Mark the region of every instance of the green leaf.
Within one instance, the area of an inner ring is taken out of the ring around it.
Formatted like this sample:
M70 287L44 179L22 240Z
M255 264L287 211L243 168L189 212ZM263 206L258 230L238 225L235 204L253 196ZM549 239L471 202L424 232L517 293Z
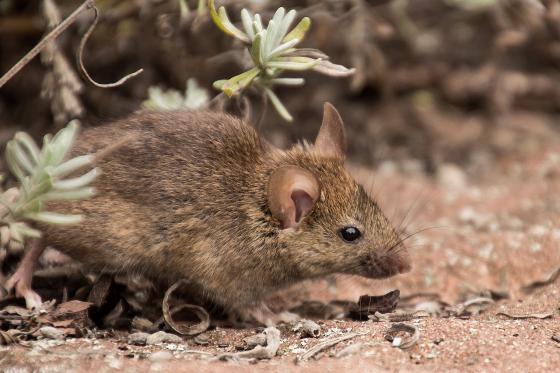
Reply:
M95 188L91 187L82 188L70 190L53 190L40 197L42 201L67 200L76 200L89 198L93 197L96 193Z
M328 60L329 58L330 57L323 52L317 49L311 48L298 48L284 54L284 56L289 57L309 57L315 59L321 59Z
M53 181L51 175L41 169L42 172L36 174L33 181L31 188L28 192L28 198L34 198L49 191L52 187Z
M25 214L25 217L32 220L44 223L59 225L66 225L77 224L81 222L83 218L81 215L68 215L50 212L38 212L40 213Z
M34 229L30 227L26 224L22 222L20 223L15 223L16 227L15 228L21 236L29 237L34 238L39 238L43 235L42 234L39 230Z
M198 16L200 16L206 14L207 10L206 4L206 0L200 0L198 1L197 12Z
M94 155L82 155L84 156L79 156L69 160L59 165L53 169L51 174L52 176L61 177L83 168L87 166L91 166L94 161Z
M213 83L213 87L219 90L223 90L223 87L227 81L226 79L220 79L222 80L218 80L214 82Z
M255 37L255 35L252 24L253 22L253 17L249 11L247 9L243 8L241 12L241 18L244 29L250 40L253 41Z
M229 97L231 97L250 84L254 78L256 78L261 71L256 67L243 73L233 77L226 81L222 87L222 91Z
M280 115L288 122L292 122L293 118L286 108L282 103L275 93L270 89L266 87L264 87L265 92L268 96L270 99L272 104Z
M35 198L28 201L21 207L21 211L25 213L37 213L41 211L43 207L43 202L36 198Z
M263 30L257 35L260 35L261 41L259 44L259 58L260 64L258 65L263 65L267 62L266 49L265 51L266 47L267 34L268 34L267 30Z
M185 19L188 15L190 12L189 8L186 0L178 0L179 4L180 13L180 17L181 19Z
M13 140L11 141L12 145L10 151L13 152L14 159L18 164L24 170L26 174L31 174L33 170L33 165L26 153L17 141Z
M297 13L296 11L292 9L286 15L283 19L281 25L279 29L279 38L281 38L283 42L285 37L285 36L294 20Z
M244 33L236 27L231 22L228 17L225 8L222 6L216 11L214 0L208 0L208 6L210 10L211 17L216 26L225 33L229 35L237 38L241 40L246 43L250 42L249 37Z
M250 50L250 54L253 61L256 66L262 66L263 62L261 59L261 49L262 33L260 33L256 35L255 36Z
M81 188L86 186L90 184L101 174L101 170L98 168L94 168L85 174L79 177L74 178L65 180L60 180L53 182L53 188L59 190L69 190L77 188Z
M299 43L301 41L298 39L293 39L281 45L280 45L273 50L271 52L269 56L271 59L276 57L282 54L290 49Z
M31 157L34 164L36 164L39 162L40 150L35 142L31 137L31 136L24 132L19 132L15 135L14 139L23 146Z
M14 150L14 143L10 141L6 146L6 151L5 155L8 166L10 170L16 177L21 184L25 180L26 174L17 161L15 157Z
M269 48L266 53L269 53L280 44L284 34L282 34L282 24L285 17L285 8L279 7L275 13L271 21L269 22L268 29L272 31L270 37L270 41ZM273 23L272 27L270 22L274 22Z
M259 14L256 14L253 19L253 23L254 33L256 34L260 33L264 29L261 18Z
M273 47L275 47L274 42L273 40L275 36L274 36L277 31L276 26L276 24L274 20L270 20L267 29L262 32L265 33L264 38L264 42L261 47L262 52L264 57L263 60L268 57Z
M303 71L308 70L312 68L322 60L316 60L305 57L289 57L287 58L279 58L274 60L267 63L267 67L287 70L298 71Z
M304 84L305 80L302 78L276 78L269 81L273 84L291 86L300 86Z
M54 165L58 165L63 161L67 154L70 150L74 142L78 132L79 128L79 122L76 120L72 120L67 126L56 134L53 138L51 143L52 151L52 159L50 164Z
M287 42L291 40L296 39L303 40L307 31L308 31L311 25L311 21L309 17L304 17L292 31L286 35L282 41L283 42Z
M10 235L10 239L17 242L23 243L24 241L24 235L20 228L21 228L21 223L12 223L10 224L9 225Z
M346 77L354 74L355 68L349 69L342 65L336 64L329 61L321 60L320 62L313 66L313 70L322 74L334 77Z

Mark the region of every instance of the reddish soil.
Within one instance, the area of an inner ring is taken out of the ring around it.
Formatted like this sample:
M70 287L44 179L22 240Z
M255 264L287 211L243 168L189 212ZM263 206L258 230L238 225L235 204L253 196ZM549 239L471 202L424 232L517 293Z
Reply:
M0 367L12 372L119 371L181 371L206 372L224 370L232 372L259 371L275 372L296 371L484 371L552 371L560 367L560 343L552 338L560 335L560 281L526 294L520 288L534 281L544 279L560 265L560 251L557 245L560 235L558 225L560 205L560 149L545 149L522 161L501 162L487 181L474 181L449 166L435 179L412 173L393 172L391 164L382 165L374 178L373 190L397 224L405 217L403 224L407 233L420 232L407 241L413 257L414 271L388 281L368 281L356 278L340 277L335 281L300 285L295 294L305 294L305 298L322 300L341 299L356 300L360 294L381 294L398 287L404 296L421 292L439 293L443 301L455 304L483 291L506 292L511 298L499 301L478 315L467 318L425 318L405 322L417 327L420 333L419 343L407 351L394 347L383 337L391 322L363 322L340 320L319 321L324 335L318 339L304 338L286 326L280 327L282 341L277 357L256 363L212 361L212 355L192 353L191 349L208 353L232 352L243 345L242 338L257 333L256 329L216 329L208 332L209 345L200 346L187 339L182 343L140 347L127 344L126 332L118 332L112 337L100 339L68 339L64 341L41 340L31 343L31 347L0 347ZM323 339L345 334L352 330L365 334L343 342L321 353L308 362L295 364L296 357ZM496 314L500 312L518 315L552 313L549 319L514 320ZM338 358L333 356L344 347L361 342L363 348L349 356ZM367 183L369 171L357 170L357 177ZM162 356L150 354L159 351L170 351Z

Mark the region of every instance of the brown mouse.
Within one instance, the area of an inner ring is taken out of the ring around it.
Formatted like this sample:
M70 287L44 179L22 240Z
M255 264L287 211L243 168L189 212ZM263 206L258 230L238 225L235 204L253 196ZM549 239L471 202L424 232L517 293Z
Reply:
M345 133L343 123L335 108L327 103L324 108L323 122L313 145L304 142L286 150L277 149L260 137L253 128L240 119L225 114L206 112L140 112L124 120L83 131L73 150L74 155L97 152L128 136L130 140L99 162L103 173L95 183L98 193L92 199L47 205L48 210L84 215L82 224L67 227L41 226L45 242L84 264L86 268L99 271L138 272L170 282L186 278L194 293L232 312L251 317L262 323L271 324L279 320L262 305L263 298L272 292L302 280L317 278L336 273L354 274L372 278L384 278L410 270L408 254L397 233L378 206L345 169ZM30 269L44 247L43 242L33 241L20 268L7 283L32 306L40 300L30 287Z

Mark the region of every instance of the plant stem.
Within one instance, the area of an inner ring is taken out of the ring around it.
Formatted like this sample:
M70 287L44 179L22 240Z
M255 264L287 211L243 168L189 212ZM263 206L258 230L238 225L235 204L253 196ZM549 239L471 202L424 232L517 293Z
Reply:
M74 23L80 13L84 10L94 5L94 0L87 0L81 5L71 14L48 34L31 50L22 58L7 72L0 78L0 88L3 86L26 65L50 42L55 39L73 23Z

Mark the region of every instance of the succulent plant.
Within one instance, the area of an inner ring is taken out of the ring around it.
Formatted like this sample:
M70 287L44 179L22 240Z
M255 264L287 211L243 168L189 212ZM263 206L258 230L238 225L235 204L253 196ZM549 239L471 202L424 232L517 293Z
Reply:
M220 90L229 97L236 95L253 83L264 91L279 114L288 122L294 119L271 88L276 85L300 86L305 83L304 78L286 78L280 76L287 71L298 71L313 70L331 76L347 76L353 74L354 70L330 62L327 55L316 49L304 48L300 49L296 47L303 39L311 24L311 20L307 17L302 18L294 28L290 28L296 17L297 12L293 9L288 12L282 7L277 10L272 18L265 27L259 14L253 14L245 8L241 12L242 30L235 26L230 20L223 6L216 10L214 0L208 0L208 5L213 22L225 33L240 40L247 45L254 67L229 79L214 81L214 87Z
M41 150L31 137L25 132L20 132L6 145L6 160L10 170L19 182L19 187L11 188L5 191L0 190L0 247L13 240L22 243L27 237L40 237L42 233L28 223L32 221L54 224L77 224L83 218L79 215L70 215L44 211L45 202L59 200L71 200L89 198L95 194L95 189L89 185L100 175L100 169L94 168L78 177L65 178L86 167L91 167L94 161L94 155L84 155L65 160L73 144L80 126L77 121L72 121L54 136L46 135L43 140L43 145Z
M187 80L185 94L183 95L179 91L172 89L164 90L159 87L150 87L148 91L149 99L143 102L143 107L153 110L163 111L185 109L197 109L205 107L209 101L209 95L206 89L200 87L196 81L197 80L191 78Z

